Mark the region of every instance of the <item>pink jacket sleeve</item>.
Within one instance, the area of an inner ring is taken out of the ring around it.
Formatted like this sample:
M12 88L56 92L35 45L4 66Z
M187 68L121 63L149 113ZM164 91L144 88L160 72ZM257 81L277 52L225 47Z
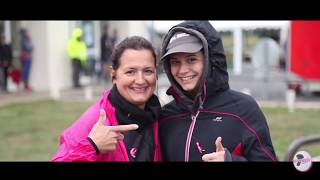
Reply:
M100 104L101 98L97 102L87 109L85 113L75 122L68 128L63 132L60 138L60 145L58 150L56 154L52 157L51 161L97 161L99 157L96 153L94 148L87 138L89 133L99 117Z

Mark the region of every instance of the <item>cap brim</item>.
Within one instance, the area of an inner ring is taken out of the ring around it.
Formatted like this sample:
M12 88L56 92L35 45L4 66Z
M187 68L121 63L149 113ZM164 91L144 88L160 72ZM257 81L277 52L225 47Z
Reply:
M201 45L203 44L193 43L185 43L174 47L170 49L162 56L160 60L162 61L163 60L169 55L176 53L195 53L201 50L203 46Z

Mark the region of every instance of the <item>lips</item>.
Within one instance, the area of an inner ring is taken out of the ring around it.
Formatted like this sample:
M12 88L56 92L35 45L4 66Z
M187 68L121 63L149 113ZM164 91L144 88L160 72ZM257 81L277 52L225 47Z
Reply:
M179 77L182 82L187 82L195 78L196 76L193 75L191 76Z
M144 87L131 87L130 89L136 93L145 93L147 91L148 87L148 86Z

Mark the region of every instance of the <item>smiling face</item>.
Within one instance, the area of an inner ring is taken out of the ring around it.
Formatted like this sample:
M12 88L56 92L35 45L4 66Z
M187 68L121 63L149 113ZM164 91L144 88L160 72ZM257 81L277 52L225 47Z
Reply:
M186 91L194 95L196 94L199 88L200 84L200 80L202 76L203 72L204 62L204 56L202 52L203 51L200 51L196 53L177 53L170 55L169 60L171 73L174 78L184 91Z
M113 83L116 84L118 90L121 95L129 102L133 104L138 106L139 108L144 109L145 104L152 95L155 89L156 85L156 72L155 59L151 51L147 49L141 49L137 50L133 49L126 49L124 51L119 59L119 66L116 70L112 69Z

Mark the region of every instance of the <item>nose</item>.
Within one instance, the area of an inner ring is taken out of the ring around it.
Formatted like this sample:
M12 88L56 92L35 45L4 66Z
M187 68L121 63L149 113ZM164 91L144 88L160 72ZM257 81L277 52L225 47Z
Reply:
M188 72L189 67L188 64L187 64L183 62L182 62L179 69L178 70L179 75L180 74L184 74Z
M140 84L144 84L145 82L145 78L143 72L141 72L137 73L137 76L135 78L135 83Z

